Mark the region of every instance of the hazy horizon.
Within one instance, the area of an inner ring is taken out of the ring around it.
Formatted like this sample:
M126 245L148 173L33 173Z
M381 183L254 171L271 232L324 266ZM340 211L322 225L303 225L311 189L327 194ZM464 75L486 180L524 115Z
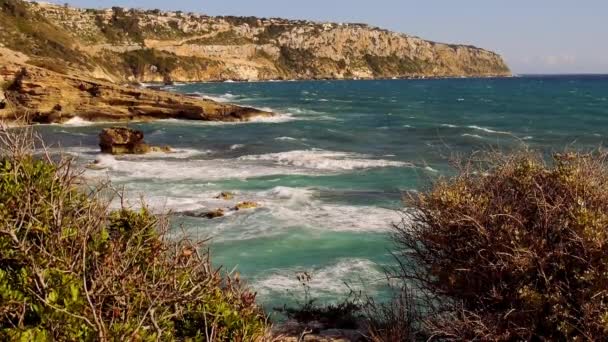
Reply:
M194 0L185 0L169 3L158 0L109 0L100 5L98 1L86 0L68 0L71 6L96 8L118 6L135 8L191 11L211 15L224 15L274 17L330 22L357 22L372 25L438 42L472 45L499 53L504 57L514 74L608 74L608 46L600 43L608 32L608 25L604 25L604 17L608 10L608 4L597 0L590 0L583 6L564 0L539 0L532 4L523 0L515 0L508 3L490 3L480 0L470 0L466 3L440 3L435 0L422 4L413 1L395 0L378 0L371 4L367 1L357 0L335 0L331 3L319 0L296 3L274 0L260 0L253 3L243 0L201 2ZM51 1L62 4L66 1Z

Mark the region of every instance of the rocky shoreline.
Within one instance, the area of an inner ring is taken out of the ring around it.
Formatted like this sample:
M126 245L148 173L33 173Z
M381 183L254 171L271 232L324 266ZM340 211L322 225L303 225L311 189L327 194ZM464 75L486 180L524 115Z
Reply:
M0 57L0 83L3 87L0 91L0 121L22 121L29 124L36 123L63 123L75 118L93 122L104 121L116 122L127 121L146 121L162 119L174 119L208 121L245 122L258 117L273 117L273 113L248 107L243 107L164 91L132 86L123 86L104 81L81 76L61 74L56 72L27 64L14 63L4 60Z

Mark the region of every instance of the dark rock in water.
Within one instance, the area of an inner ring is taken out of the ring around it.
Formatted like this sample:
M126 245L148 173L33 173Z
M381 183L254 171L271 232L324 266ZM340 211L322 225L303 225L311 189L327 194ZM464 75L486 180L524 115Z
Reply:
M162 147L151 146L144 142L144 135L142 131L132 129L125 127L112 127L103 130L100 135L100 147L102 153L108 153L116 155L123 154L144 154L152 152L171 152L171 148L166 146Z
M144 141L144 135L142 131L132 129L124 127L113 127L104 129L99 136L100 140L101 153L120 154L141 154L149 152L150 148Z
M183 212L182 215L192 217L203 218L212 219L219 218L225 216L225 214L224 209L217 209L212 211L204 212L199 212L191 211Z
M215 210L205 213L204 217L208 218L209 219L213 219L221 217L223 217L225 214L223 209L218 209L216 210Z

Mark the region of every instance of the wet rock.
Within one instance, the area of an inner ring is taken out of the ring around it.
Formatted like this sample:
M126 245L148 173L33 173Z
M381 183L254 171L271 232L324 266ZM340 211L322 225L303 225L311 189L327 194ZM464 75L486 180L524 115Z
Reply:
M225 216L225 212L224 209L219 208L211 211L188 211L181 213L181 215L190 217L203 218L212 219L219 218Z
M233 210L237 211L241 210L254 209L259 207L259 204L254 202L246 201L248 202L242 202L237 204L233 209Z
M230 200L234 199L234 194L230 192L223 192L214 198L219 199L226 200Z
M150 147L144 141L144 135L142 131L132 129L125 127L113 127L104 129L99 135L101 152L103 153L118 154L142 154L150 152Z
M173 152L171 148L172 147L166 146L152 146L151 148L151 152L171 153Z
M225 213L223 209L218 209L205 213L201 216L204 217L208 219L213 219L222 217L226 214Z

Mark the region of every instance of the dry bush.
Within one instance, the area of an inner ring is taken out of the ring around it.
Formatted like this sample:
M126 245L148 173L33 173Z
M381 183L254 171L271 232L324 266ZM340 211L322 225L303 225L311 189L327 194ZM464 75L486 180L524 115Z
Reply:
M201 253L202 244L187 239L169 240L167 218L151 214L146 208L136 211L125 208L111 212L98 187L88 189L68 158L33 157L33 138L31 134L12 134L4 130L0 134L1 145L0 174L0 340L117 340L154 341L158 340L251 341L262 337L266 329L265 317L255 303L255 294L242 287L238 280L225 277L211 267L208 253Z
M429 191L411 197L407 202L412 209L403 224L396 227L395 240L400 248L401 278L420 287L428 296L425 302L432 315L425 321L428 332L436 339L481 340L605 340L608 336L608 170L607 155L599 151L590 154L574 153L556 154L547 162L541 155L525 152L509 155L479 154L458 165L458 176L438 180Z
M366 335L370 341L377 342L390 342L409 341L426 340L421 328L422 316L420 310L420 306L415 297L411 294L410 290L407 286L403 286L399 289L395 289L395 294L391 301L384 303L379 303L370 298L363 307L364 316L367 324Z

